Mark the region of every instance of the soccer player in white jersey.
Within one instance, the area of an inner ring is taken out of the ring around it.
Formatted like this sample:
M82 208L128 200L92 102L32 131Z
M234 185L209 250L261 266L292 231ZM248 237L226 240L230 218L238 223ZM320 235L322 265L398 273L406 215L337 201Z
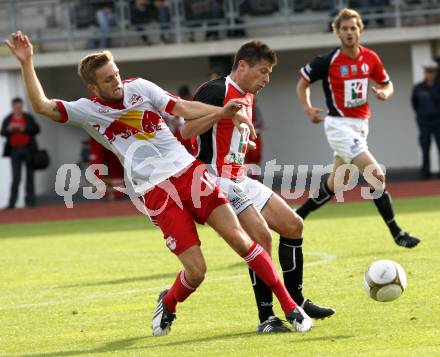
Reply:
M389 229L396 244L408 248L413 248L419 243L419 239L403 231L397 223L394 216L390 195L385 188L385 174L368 148L367 141L369 119L371 114L368 103L368 90L369 80L373 79L380 87L372 87L372 92L378 100L384 101L393 95L393 85L378 55L371 50L360 45L359 40L364 26L359 13L351 9L342 9L336 16L333 22L333 29L340 40L341 46L323 55L317 56L308 64L301 68L301 76L297 85L297 94L306 114L312 123L318 124L324 121L325 132L329 143L334 152L333 169L327 180L323 181L316 198L311 198L298 209L297 213L304 219L313 211L321 207L335 195L335 191L350 179L346 174L342 182L336 182L338 168L345 164L353 164L359 169L360 173L370 172L374 177L374 182L369 182L372 192L380 194L374 198L374 202L379 212ZM310 84L318 80L322 80L328 111L327 116L323 120L320 114L322 110L312 106L310 98Z
M167 247L178 257L184 268L177 276L172 286L159 294L158 304L152 320L153 336L162 336L168 334L175 316L177 303L183 302L204 280L206 269L194 220L202 224L206 222L246 261L248 265L276 295L287 319L298 332L309 331L313 324L307 314L295 303L282 283L268 254L244 232L226 199L203 165L186 151L168 129L158 112L165 111L184 117L188 120L200 119L210 121L216 118L231 117L246 103L238 99L223 107L210 106L199 102L190 102L171 96L156 85L140 78L122 82L110 52L106 51L89 55L81 60L78 70L87 87L95 96L90 99L82 98L73 102L69 102L47 98L36 74L33 63L33 47L27 36L18 31L5 43L20 63L25 87L30 101L34 110L56 122L70 124L83 128L95 139L114 152L124 164L126 174L130 179L130 183L145 202L146 209L152 214L163 232ZM237 118L237 125L242 121L253 127L245 118ZM133 161L127 165L127 158Z

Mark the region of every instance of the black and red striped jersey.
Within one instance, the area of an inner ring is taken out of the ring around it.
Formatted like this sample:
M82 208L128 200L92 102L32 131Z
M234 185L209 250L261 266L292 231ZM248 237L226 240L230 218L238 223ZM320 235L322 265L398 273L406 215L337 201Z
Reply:
M203 134L198 137L198 159L206 163L210 169L215 175L234 179L238 179L244 175L244 162L250 133L248 128L241 133L235 126L230 118L222 118L213 127ZM204 83L198 88L194 96L194 100L217 106L224 106L229 100L237 98L246 98L250 106L241 108L242 113L252 121L252 106L254 97L253 94L245 92L228 76Z
M367 119L372 115L368 103L368 94L369 78L373 79L378 84L385 84L390 81L389 77L378 55L373 51L360 45L360 54L354 59L343 54L339 48L335 49L328 53L316 57L308 64L301 68L300 73L305 80L312 83L318 80L322 80L329 116L357 118L362 119Z

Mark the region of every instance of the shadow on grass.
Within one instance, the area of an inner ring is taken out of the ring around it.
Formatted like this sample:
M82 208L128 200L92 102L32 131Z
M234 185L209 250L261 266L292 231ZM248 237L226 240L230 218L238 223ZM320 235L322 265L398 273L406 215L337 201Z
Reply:
M108 285L114 285L130 283L144 281L144 282L159 279L172 278L176 277L177 271L172 273L155 274L151 275L134 277L102 281L98 282L94 282L74 284L60 286L57 288L67 288L90 287ZM208 270L214 272L221 271L226 271L232 269L236 267L241 266L245 267L247 265L243 262L240 261L230 265L215 269L210 269Z
M95 219L49 222L28 223L22 224L8 224L0 225L0 240L12 238L25 238L37 236L41 237L62 236L66 234L77 234L86 237L87 234L100 233L109 233L120 232L123 236L126 232L138 230L147 232L155 228L147 218L142 216L134 217L114 217ZM368 201L354 202L331 204L311 215L308 219L327 219L344 218L368 216L379 216L373 203ZM439 212L440 196L431 196L433 197L410 198L394 199L393 204L397 215L402 214L429 212Z
M62 351L49 353L20 355L19 357L44 357L67 356L71 356L93 354L123 351L131 351L152 349L162 347L167 347L184 346L188 344L208 342L219 340L230 340L255 336L259 336L254 332L240 332L242 333L230 334L224 334L207 337L191 339L166 343L152 343L151 345L143 346L132 346L135 344L142 341L148 342L156 340L156 338L152 336L142 336L125 339L108 343L100 347L94 349L84 350ZM348 339L352 338L354 336L346 335L323 336L317 337L308 337L311 335L303 335L295 334L291 342L296 344L301 343L321 341L334 341Z
M135 217L113 217L93 219L73 220L46 222L40 222L17 224L0 224L0 240L9 239L26 238L38 236L40 238L57 236L61 237L68 234L73 234L82 236L86 238L88 234L101 233L110 233L121 232L121 236L125 236L127 232L139 230L147 232L156 229L147 218L134 216Z
M20 357L44 357L67 356L71 356L92 354L101 353L105 353L118 351L131 349L133 348L129 348L136 343L141 340L147 339L147 336L141 336L112 342L104 345L95 349L84 350L62 351L49 353L33 354L28 354L18 356Z

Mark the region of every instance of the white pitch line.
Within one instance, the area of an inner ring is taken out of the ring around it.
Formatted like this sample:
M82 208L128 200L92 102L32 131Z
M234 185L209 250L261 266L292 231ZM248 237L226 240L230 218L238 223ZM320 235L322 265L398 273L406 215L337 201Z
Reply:
M336 255L334 255L326 253L317 252L314 252L310 253L304 253L304 255L318 256L322 259L317 261L311 262L306 262L305 261L304 266L315 266L319 265L326 264L335 259L336 259Z
M138 289L130 289L130 290L102 293L93 294L85 296L73 297L66 299L42 302L38 303L20 304L12 306L6 306L0 307L0 311L7 311L31 308L39 308L49 306L60 305L70 303L75 303L78 301L83 301L121 296L140 294L152 291L158 291L163 288L163 285L153 287ZM335 255L318 252L313 252L311 253L305 253L305 255L316 256L322 258L318 261L310 262L305 262L303 266L314 266L326 264L337 258ZM235 280L238 278L243 278L247 276L247 274L235 274L232 276L227 276L208 278L205 284L207 283L219 281Z

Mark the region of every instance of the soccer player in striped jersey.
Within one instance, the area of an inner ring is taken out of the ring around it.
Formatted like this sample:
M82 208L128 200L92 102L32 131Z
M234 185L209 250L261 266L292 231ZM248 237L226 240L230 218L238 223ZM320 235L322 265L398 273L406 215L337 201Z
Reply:
M202 163L189 154L172 134L159 113L164 111L191 120L199 119L202 123L228 116L233 116L246 103L241 99L233 100L223 107L210 106L199 102L186 101L171 95L153 83L140 78L122 81L117 67L110 52L104 51L88 55L82 59L78 67L78 73L94 96L71 102L47 98L36 74L33 62L33 47L27 36L17 31L6 44L21 65L22 75L28 96L34 110L56 122L79 127L85 130L96 140L113 152L123 163L129 183L144 202L147 210L154 218L161 229L168 249L177 256L183 267L171 287L160 292L152 322L153 336L167 335L176 316L176 305L186 300L204 280L206 268L195 223L208 223L270 288L277 297L288 320L298 332L307 332L313 327L312 321L303 310L292 298L281 281L274 265L266 251L259 245L252 241L240 225L227 200L211 177ZM252 128L252 124L242 116L243 122Z
M363 175L365 171L372 173L374 179L369 183L376 207L389 229L395 243L402 247L413 248L419 243L419 239L403 231L397 223L394 214L390 195L386 189L385 182L385 175L375 158L368 149L367 140L369 121L371 114L367 100L369 82L372 78L379 86L371 88L373 93L378 100L385 101L393 94L393 85L378 55L373 51L358 44L364 27L361 16L353 9L342 9L336 16L332 24L334 31L340 40L342 46L323 55L317 56L308 64L301 68L300 72L301 76L297 85L297 94L306 114L312 123L318 124L324 121L325 132L329 143L334 152L333 169L327 180L322 182L316 198L311 198L295 211L304 219L313 211L321 207L335 195L335 191L349 180L349 174L345 175L341 182L336 182L336 170L344 164L354 164ZM324 120L321 116L322 109L312 106L310 98L310 84L322 79L328 112Z
M271 228L280 235L279 250L279 259L283 271L284 283L293 299L300 304L311 318L325 318L335 313L333 309L319 306L304 298L302 291L303 269L302 237L303 223L301 218L273 191L259 182L245 175L245 155L251 142L249 129L245 127L242 131L234 123L235 119L227 117L206 122L195 120L186 122L182 129L182 137L198 136L199 159L207 164L208 169L227 196L242 226L254 241L263 246L270 255L272 250ZM269 82L269 76L277 60L275 52L262 42L251 41L244 44L236 53L232 70L229 76L209 81L200 86L195 95L194 99L211 105L224 106L230 101L239 98L247 100L248 106L242 108L239 114L252 121L252 106L254 95L263 89ZM272 292L251 269L249 270L258 308L260 323L257 328L257 332L268 333L289 331L276 316L272 308Z

